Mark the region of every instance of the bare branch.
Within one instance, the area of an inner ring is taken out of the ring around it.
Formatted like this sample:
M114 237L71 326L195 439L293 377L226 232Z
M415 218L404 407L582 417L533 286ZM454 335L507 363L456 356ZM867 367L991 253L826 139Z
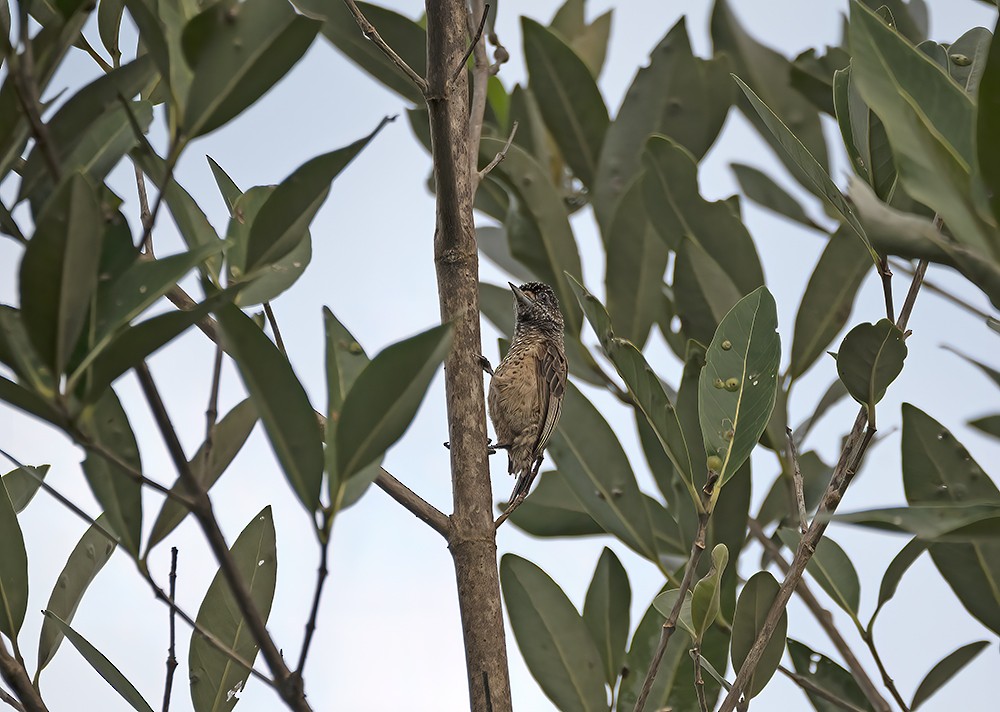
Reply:
M793 436L793 432L790 427L786 427L787 450L789 461L793 469L793 485L799 520L800 533L805 534L808 529L807 515L804 497L803 481L796 447Z
M370 23L357 6L354 0L343 0L347 6L365 37L371 41L420 89L421 93L426 94L428 89L427 81L413 70L381 37L374 26Z
M48 712L47 708L38 692L32 684L29 676L22 663L10 654L2 636L0 636L0 676L11 689L16 696L25 712Z
M39 93L34 71L33 47L29 34L28 2L20 2L19 6L20 12L19 24L20 40L23 50L19 57L15 51L10 52L9 58L15 92L28 120L32 134L43 157L54 182L58 183L61 178L61 166L46 125L42 122L39 104Z
M176 632L176 606L171 606L169 614L169 644L166 665L166 673L162 712L169 712L173 679L178 663L175 650ZM171 547L171 563L169 577L169 600L172 605L175 601L178 551L177 547Z
M923 284L923 290L931 292L960 308L965 310L971 314L984 321L990 318L991 315L981 309L938 286L934 283L924 279ZM898 260L891 261L893 268L911 277L915 274L915 270L911 268L908 264Z
M490 5L485 4L479 24L472 38L466 53L456 67L450 81L452 85L461 72L465 69L467 61L474 51L479 43L486 23Z
M4 689L0 688L0 700L19 712L25 712L25 709L21 703Z
M384 469L380 469L380 472L375 481L380 488L405 508L448 540L451 533L451 523L448 517L408 488Z
M893 274L888 263L887 257L884 255L880 257L879 268L879 273L882 285L886 311L886 317L891 321L895 320L893 304L893 298L891 286L891 282Z
M140 247L144 255L148 258L154 258L152 239L152 218L149 207L144 175L138 165L133 165L134 170L140 207L140 219L143 227L145 238Z
M275 343L283 355L287 358L287 352L273 311L269 301L265 301L263 304L265 314L268 321L271 326L275 339Z
M317 572L317 577L310 614L305 627L305 633L299 660L295 674L301 677L302 676L316 627L319 607L323 588L328 575L328 551L330 540L330 530L333 518L332 511L324 511L320 542L320 560Z
M472 93L469 107L467 136L471 183L474 194L483 176L476 171L478 161L483 122L487 100L489 73L489 63L484 42L481 36L482 27L486 22L489 6L482 0L471 0L466 16L468 33L471 40L469 48L473 53L474 61L472 73ZM461 74L461 72L452 76L448 84L449 89ZM476 31L475 18L481 15L480 28Z
M514 121L512 125L512 129L504 146L489 163L478 174L480 181L495 168L498 164L504 160L517 132L518 122Z
M698 702L701 712L710 712L710 710L705 692L705 686L702 674L702 667L701 662L702 658L700 645L696 641L692 654L694 666L694 683Z

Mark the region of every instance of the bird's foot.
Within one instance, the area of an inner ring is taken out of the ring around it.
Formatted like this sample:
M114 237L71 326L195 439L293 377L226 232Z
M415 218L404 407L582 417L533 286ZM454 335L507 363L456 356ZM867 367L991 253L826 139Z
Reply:
M479 361L484 371L488 373L491 377L494 376L494 371L488 359L483 355L479 355Z

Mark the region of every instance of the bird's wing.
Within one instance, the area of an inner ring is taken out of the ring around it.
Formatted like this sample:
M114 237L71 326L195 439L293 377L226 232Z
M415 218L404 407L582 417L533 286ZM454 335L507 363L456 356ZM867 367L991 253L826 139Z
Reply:
M536 361L538 372L539 402L540 407L539 414L541 426L534 451L536 457L540 455L546 446L559 420L567 375L567 361L562 351L554 345L550 344L541 348Z

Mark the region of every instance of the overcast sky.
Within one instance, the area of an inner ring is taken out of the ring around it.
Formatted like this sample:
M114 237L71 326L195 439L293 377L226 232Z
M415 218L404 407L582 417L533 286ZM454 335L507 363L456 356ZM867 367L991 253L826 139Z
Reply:
M306 678L308 695L316 710L426 711L468 708L463 649L451 559L441 538L374 487L360 503L337 519L332 548L332 565ZM339 179L312 227L313 260L301 281L273 304L296 372L320 410L326 401L321 305L329 305L370 354L437 323L439 314L432 257L433 202L424 185L431 163L403 119L387 127ZM297 67L259 103L222 130L190 146L176 177L196 198L222 233L229 217L203 156L215 158L242 188L278 182L303 161L367 135L383 116L402 113L406 103L365 76L320 37ZM998 367L996 339L978 320L924 291L914 311L907 366L878 409L881 439L841 508L845 511L904 503L899 466L899 405L910 401L949 427L996 480L1000 466L1000 447L963 425L967 419L996 411L997 392L983 375L940 347L946 343ZM935 662L964 643L988 639L992 645L923 710L986 709L996 705L997 638L963 610L926 556L907 573L897 596L881 616L876 635L886 664L906 699ZM317 550L307 517L281 477L260 427L213 492L216 510L230 543L262 506L274 506L280 575L269 628L291 662L297 658L314 583ZM155 601L120 552L92 584L73 625L119 666L155 708L160 705L167 638L167 609ZM600 86L613 113L648 52L681 15L686 15L695 52L708 56L708 1L589 0L588 18L615 7L610 47ZM630 572L634 626L663 582L658 570L610 537L575 540L536 540L507 525L499 534L500 553L514 552L544 567L579 608L602 547L613 548ZM821 239L743 201L744 217L760 251L769 287L776 297L786 363L798 301L823 245ZM59 571L86 526L41 493L20 518L30 556L31 599L20 643L33 670L40 616ZM807 48L839 43L845 0L730 0L753 35L791 57ZM438 377L408 434L386 457L387 470L446 513L451 503L442 379ZM194 330L150 362L188 453L202 441L213 348ZM81 451L48 427L0 405L0 446L28 464L53 464L48 481L94 515L99 511L80 472ZM728 164L737 160L762 168L792 190L794 186L769 150L734 110L721 137L701 165L701 189L707 199L725 198L737 190ZM126 706L67 644L41 676L42 691L52 710L119 710ZM166 585L170 544L180 547L179 604L194 614L217 567L190 520L150 557L154 574ZM906 539L833 525L831 535L850 552L862 580L862 619L871 615L883 571ZM116 383L141 445L145 475L169 484L175 475L132 375ZM499 75L507 87L525 79L518 19L522 13L547 23L560 3L546 0L502 0L497 31L513 57ZM976 24L993 28L996 11L974 0L929 0L932 38L949 43ZM619 434L645 491L656 492L633 433L632 414L611 398L584 388ZM603 296L604 259L589 209L572 218L589 289ZM551 710L507 632L515 709ZM857 409L846 402L826 416L809 441L831 463ZM836 373L832 360L822 360L798 386L790 409L793 424L808 414ZM753 705L760 710L808 708L804 695L778 676ZM792 601L789 628L793 636L832 656L834 650L804 607ZM0 302L16 304L19 247L7 239L0 242ZM191 709L185 673L189 630L180 624L173 710ZM883 308L880 286L870 276L859 297L851 323L878 320ZM49 94L96 74L91 60L75 51ZM778 471L773 455L754 456L754 510ZM280 702L268 688L251 681L239 710L276 710ZM932 266L929 277L986 310L986 299L946 271ZM681 366L654 337L649 358L665 379L677 384ZM183 249L169 218L162 220L155 237L158 255ZM222 412L245 396L232 366L225 366ZM835 125L825 122L838 184L845 183L843 151ZM115 172L113 185L136 215L131 168ZM875 670L847 618L834 614L865 667ZM494 490L499 500L511 490L501 457L493 458ZM484 327L484 353L496 363L496 331ZM415 0L385 3L414 18L423 10ZM160 506L160 497L145 495L147 532ZM760 558L752 551L740 561L743 576L753 574ZM502 285L508 277L484 261L483 278ZM823 217L818 204L803 196L811 215ZM894 283L900 300L907 280L900 275Z

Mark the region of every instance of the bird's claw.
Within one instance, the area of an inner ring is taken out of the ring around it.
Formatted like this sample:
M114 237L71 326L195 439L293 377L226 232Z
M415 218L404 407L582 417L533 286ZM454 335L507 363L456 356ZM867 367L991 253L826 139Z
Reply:
M495 375L492 367L489 360L483 355L479 355L479 361L484 371L488 373L491 377Z

